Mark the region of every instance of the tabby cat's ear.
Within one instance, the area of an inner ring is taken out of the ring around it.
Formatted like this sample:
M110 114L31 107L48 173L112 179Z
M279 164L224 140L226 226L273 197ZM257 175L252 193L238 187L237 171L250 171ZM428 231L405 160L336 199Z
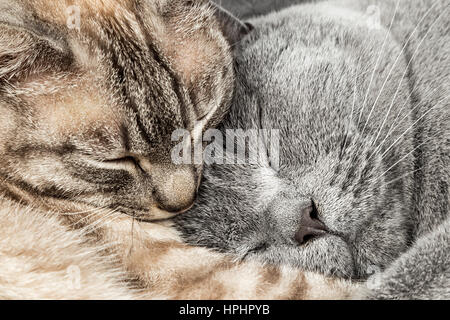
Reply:
M233 47L242 40L242 38L252 31L255 28L249 23L245 23L240 20L228 11L223 8L217 4L213 4L214 7L216 7L216 16L221 26L224 35L232 47Z
M67 59L69 50L67 45L58 34L57 30L49 30L48 27L35 23L30 16L25 20L26 15L12 4L9 8L4 8L0 5L0 81L18 79L26 73L38 73L44 69L49 70L56 67L55 62L59 65L62 59Z

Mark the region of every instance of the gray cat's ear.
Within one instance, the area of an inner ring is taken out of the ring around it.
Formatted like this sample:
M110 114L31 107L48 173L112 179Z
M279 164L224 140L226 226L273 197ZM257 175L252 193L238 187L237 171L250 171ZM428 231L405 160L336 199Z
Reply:
M14 2L8 8L2 8L4 4L0 4L0 80L4 80L8 81L19 78L26 73L32 72L36 73L41 71L43 68L48 69L55 67L55 63L67 58L68 54L68 47L55 30L49 30L44 25L40 25L35 22L29 17L19 8L14 6Z
M251 24L247 22L243 22L236 17L228 11L223 8L217 4L212 4L216 9L215 14L222 28L222 32L232 47L233 47L242 40L245 36L251 32L255 28Z

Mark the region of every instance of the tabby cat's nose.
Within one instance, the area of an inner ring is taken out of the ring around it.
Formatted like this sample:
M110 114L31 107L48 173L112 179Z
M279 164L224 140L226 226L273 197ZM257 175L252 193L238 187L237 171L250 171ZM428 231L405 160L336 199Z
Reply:
M152 218L164 218L171 217L183 213L192 208L197 196L198 182L199 180L195 171L190 166L180 167L175 167L153 164L152 167L152 173L153 191L152 195L153 205L151 211Z
M318 212L316 207L313 202L309 206L302 209L301 212L300 226L298 230L295 235L295 240L301 245L305 244L305 243L314 238L325 235L328 231L326 227L318 218Z
M196 193L193 193L191 197L189 199L182 202L170 204L171 203L163 203L158 205L160 209L168 212L169 213L177 215L177 214L181 214L187 211L192 208L195 202L196 197Z

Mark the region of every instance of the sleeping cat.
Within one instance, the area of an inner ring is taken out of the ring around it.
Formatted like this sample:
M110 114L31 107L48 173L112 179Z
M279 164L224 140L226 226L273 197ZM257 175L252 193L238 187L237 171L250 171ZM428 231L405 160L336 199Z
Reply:
M174 229L151 221L167 218L186 211L195 199L202 169L200 165L176 165L171 162L172 132L182 127L190 132L195 143L200 143L197 136L205 130L218 124L227 111L234 85L232 48L250 28L207 1L157 0L153 1L75 0L71 1L29 0L0 0L0 154L0 299L52 299L205 298L350 298L359 292L358 286L287 267L277 268L251 262L245 263L235 262L232 257L183 244Z
M190 212L176 219L177 226L189 243L214 248L237 255L243 260L257 260L276 265L288 265L339 277L366 280L370 275L368 298L450 298L450 220L449 216L450 144L450 3L445 0L339 0L300 5L250 21L256 28L242 43L237 61L238 84L231 111L221 129L280 129L279 168L270 166L270 153L265 147L256 149L262 160L258 164L236 165L213 165L206 168L198 202ZM250 143L248 154L258 145ZM263 147L271 142L263 140Z

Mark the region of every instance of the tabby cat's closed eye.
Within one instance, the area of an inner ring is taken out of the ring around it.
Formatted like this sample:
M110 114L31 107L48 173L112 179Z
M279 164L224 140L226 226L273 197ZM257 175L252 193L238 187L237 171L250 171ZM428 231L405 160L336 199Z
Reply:
M111 168L116 169L128 168L129 169L137 169L142 172L144 173L145 171L141 166L138 159L136 157L132 156L126 156L122 157L110 159L105 160L100 163L105 164Z

